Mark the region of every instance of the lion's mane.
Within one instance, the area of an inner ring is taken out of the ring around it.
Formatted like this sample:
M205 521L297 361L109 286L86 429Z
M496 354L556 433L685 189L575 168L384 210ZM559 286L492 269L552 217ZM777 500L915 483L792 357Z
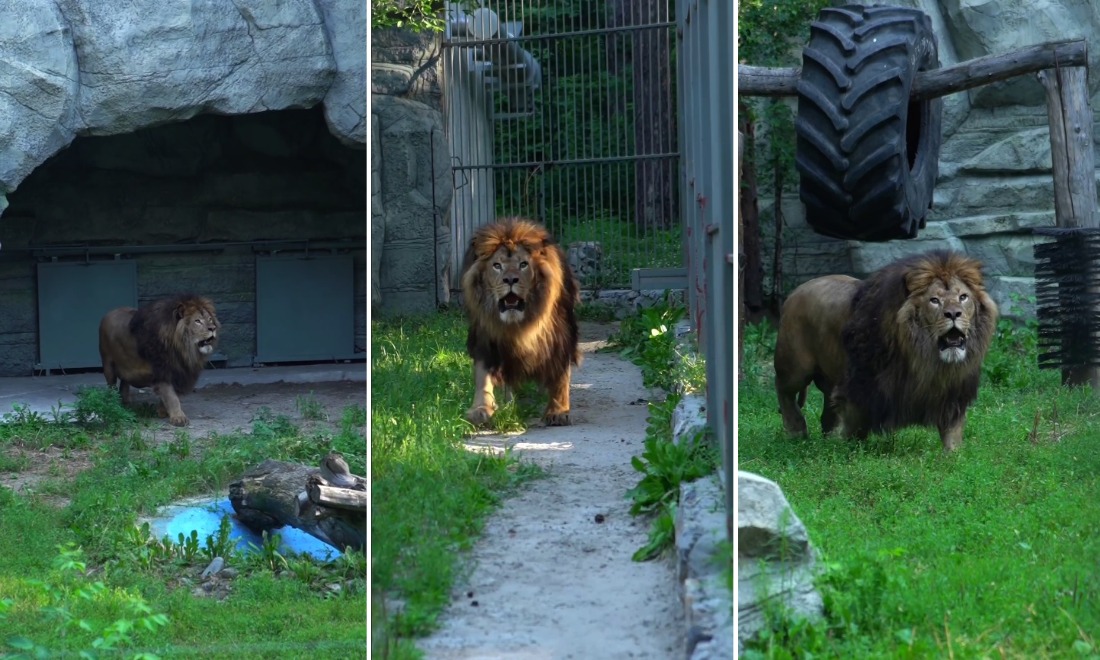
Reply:
M848 364L833 396L846 431L857 436L914 425L936 426L942 432L957 426L959 440L967 408L975 400L979 388L982 363L993 338L998 314L997 306L984 290L980 261L950 251L935 251L898 260L878 271L860 284L853 298L848 319L842 331L842 341ZM929 317L931 312L922 312L919 305L931 286L961 282L970 292L974 312L968 316L965 359L949 363L938 358L938 336L930 323L943 320ZM945 436L945 449L954 448Z
M140 356L151 365L155 382L171 382L177 393L181 394L192 391L209 357L201 353L187 330L187 320L204 313L216 319L215 307L209 299L191 294L180 294L175 296L157 300L138 308L129 323L129 329L135 340Z

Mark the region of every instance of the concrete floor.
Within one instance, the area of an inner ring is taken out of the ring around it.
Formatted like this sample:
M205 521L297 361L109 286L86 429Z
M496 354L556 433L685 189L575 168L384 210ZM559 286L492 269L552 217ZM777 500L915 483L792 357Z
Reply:
M362 363L323 364L209 369L204 371L196 389L216 385L238 384L243 385L264 384L280 382L299 383L312 383L342 381L342 380L366 382L366 365ZM60 403L73 403L76 399L76 393L81 387L106 385L101 372L88 372L79 374L19 377L0 377L0 415L10 412L14 405L25 405L31 411L47 415Z

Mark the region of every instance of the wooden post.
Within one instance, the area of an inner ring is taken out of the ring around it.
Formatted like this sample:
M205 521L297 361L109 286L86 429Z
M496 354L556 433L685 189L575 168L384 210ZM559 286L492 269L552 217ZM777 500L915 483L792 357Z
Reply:
M1055 204L1056 226L1066 228L1097 228L1095 168L1093 141L1093 114L1089 103L1086 66L1076 66L1038 71L1037 76L1047 93ZM1100 389L1100 367L1082 366L1062 368L1062 385L1081 385L1087 383L1095 389Z

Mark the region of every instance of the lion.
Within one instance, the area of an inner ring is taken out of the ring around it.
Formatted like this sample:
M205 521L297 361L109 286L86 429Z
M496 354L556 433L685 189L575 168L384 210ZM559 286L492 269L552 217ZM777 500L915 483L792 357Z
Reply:
M826 395L821 419L823 434L838 429L841 435L861 439L871 432L891 431L911 425L936 427L945 451L954 451L962 441L967 409L977 396L983 361L991 343L998 318L998 308L984 288L980 261L958 253L939 250L898 260L861 281L845 276L828 276L812 280L795 289L782 308L775 358L776 388L785 429L791 434L806 435L806 424L800 410L810 381Z
M179 396L192 391L207 361L217 346L219 325L214 305L209 299L190 294L183 294L157 300L139 308L123 307L110 310L101 320L99 331L99 345L105 379L109 388L118 383L122 403L129 405L131 398L130 387L142 388L151 386L160 399L158 414L175 426L186 426L189 422L180 405Z
M564 253L544 227L532 221L519 218L508 218L480 228L475 232L464 258L461 279L464 303L468 318L467 352L473 360L475 392L472 405L466 412L466 419L478 427L488 422L496 410L493 385L514 387L526 381L535 381L548 391L549 399L542 419L550 426L570 424L570 383L572 366L580 366L579 333L574 308L579 302L579 284L568 263Z

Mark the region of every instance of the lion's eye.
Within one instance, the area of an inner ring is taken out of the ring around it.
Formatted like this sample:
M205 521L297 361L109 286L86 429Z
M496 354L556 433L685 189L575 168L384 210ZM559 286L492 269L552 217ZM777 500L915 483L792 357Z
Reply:
M968 295L964 293L960 294L959 298L960 302L964 302L964 301L968 300Z
M493 268L498 271L501 271L503 267L501 263L497 262L493 263Z
M528 262L526 261L521 261L519 265L520 269L526 269L528 266Z
M936 297L932 297L931 299L930 297L930 303L934 305L938 305L940 304L940 300Z

